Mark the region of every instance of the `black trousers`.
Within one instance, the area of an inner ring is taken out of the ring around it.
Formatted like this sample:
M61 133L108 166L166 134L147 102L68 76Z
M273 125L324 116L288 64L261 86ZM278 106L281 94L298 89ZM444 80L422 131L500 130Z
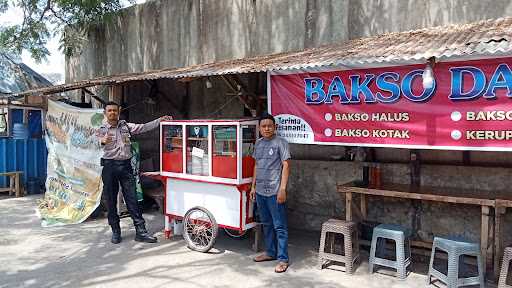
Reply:
M130 160L114 160L102 159L103 168L102 172L103 192L107 200L108 218L108 222L111 226L119 224L119 217L117 209L117 199L119 187L119 183L121 185L123 197L130 215L135 226L144 225L145 223L138 205L136 194L135 180L133 174Z

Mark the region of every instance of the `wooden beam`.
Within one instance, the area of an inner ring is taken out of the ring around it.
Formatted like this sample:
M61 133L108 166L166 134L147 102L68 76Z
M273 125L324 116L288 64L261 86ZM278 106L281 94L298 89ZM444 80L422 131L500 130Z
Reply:
M451 188L444 188L447 190L438 190L441 188L425 187L421 187L415 190L415 186L395 184L386 184L380 189L353 187L338 185L338 192L343 193L353 193L389 197L407 199L415 199L419 200L452 203L465 204L495 207L495 201L490 199L453 196L449 196Z
M506 207L501 207L497 206L495 210L495 217L494 240L494 275L495 279L498 279L500 271L501 260L503 255L503 235L504 223L503 219L505 215L506 211Z
M417 150L410 150L410 182L412 186L420 186L421 184L421 167L419 151Z
M486 274L489 260L488 253L489 227L489 206L482 206L481 209L481 235L480 244L483 266L484 275ZM491 263L492 263L492 258L490 259Z
M246 108L251 111L251 114L255 114L257 110L257 107L253 107L248 101L241 96L243 95L247 95L254 98L253 102L257 103L257 96L253 93L247 90L247 89L243 83L239 78L229 78L223 75L221 77L229 88L235 93L240 101L244 106ZM230 79L234 79L232 81L236 83L231 83ZM239 85L240 89L239 89L234 85ZM254 118L257 115L253 115Z
M122 86L118 85L113 85L115 86L109 86L109 101L113 101L120 105L122 105L121 101L122 99Z
M81 89L84 91L92 97L103 105L107 104L106 103L103 99L92 92L88 89L86 88Z
M466 165L471 165L471 156L470 151L463 151L462 154L463 160L463 164Z
M346 200L346 208L345 206L346 212L346 221L351 221L353 220L352 213L352 193L349 192L345 194Z
M360 205L362 218L363 222L365 219L366 221L368 216L367 205L367 195L361 194Z

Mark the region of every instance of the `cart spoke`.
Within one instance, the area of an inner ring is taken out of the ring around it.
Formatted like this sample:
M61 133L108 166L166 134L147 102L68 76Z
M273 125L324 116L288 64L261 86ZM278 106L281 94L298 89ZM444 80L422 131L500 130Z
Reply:
M185 216L184 220L185 224L184 235L191 249L199 251L204 252L208 251L212 246L214 244L217 233L217 224L213 216L208 211L200 207L196 207L189 210Z

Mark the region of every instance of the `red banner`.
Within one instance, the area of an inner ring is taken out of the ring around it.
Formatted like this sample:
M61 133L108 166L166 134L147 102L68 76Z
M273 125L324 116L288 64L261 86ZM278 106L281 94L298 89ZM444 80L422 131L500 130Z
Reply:
M413 65L393 67L289 74L269 74L270 83L269 110L277 119L278 133L292 143L391 147L502 151L512 149L512 57L459 62L441 62L434 65L433 70L434 81L430 88L424 88L423 82L425 65Z

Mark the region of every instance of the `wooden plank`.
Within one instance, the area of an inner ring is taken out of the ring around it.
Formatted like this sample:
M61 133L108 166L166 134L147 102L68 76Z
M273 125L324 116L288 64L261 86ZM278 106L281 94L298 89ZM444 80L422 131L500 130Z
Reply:
M495 210L495 218L494 241L494 275L495 279L498 279L500 271L501 260L503 255L503 217L506 212L506 208L497 206Z
M496 199L495 202L496 202L495 206L498 207L512 207L512 200Z
M109 90L109 101L113 101L120 105L122 105L125 103L121 103L122 99L122 86L120 85L112 85L114 86L110 86L108 92Z
M22 197L23 195L21 190L20 179L20 175L21 174L17 173L14 178L15 178L15 191L16 197Z
M10 188L9 196L11 196L16 193L15 186L15 179L12 178L16 178L12 176L14 175L10 175L9 176L9 190ZM13 174L15 175L17 174Z
M0 172L0 176L9 176L17 174L21 174L24 172L22 171L14 171L10 172Z
M427 187L420 187L421 190L415 189L408 185L395 185L391 186L385 185L385 187L378 189L365 188L345 186L338 186L338 192L343 193L354 193L389 197L409 199L413 199L429 201L433 201L451 203L465 204L495 207L495 200L478 198L473 198L453 196L450 196L449 190L452 188L445 188L444 193L438 190L433 194L428 194L429 188ZM421 193L414 192L419 190ZM440 188L432 188L436 190ZM391 190L396 189L398 190Z
M346 198L346 208L345 206L346 212L346 221L352 221L353 217L352 216L352 194L351 192L347 192L345 196Z
M367 220L368 215L367 206L367 195L363 194L361 194L360 206L361 210L362 220Z
M483 263L482 262L483 266L484 275L485 275L487 270L486 269L488 266L489 259L488 258L488 253L489 223L489 207L487 206L482 206L481 211L481 237L480 242L481 252ZM491 257L491 261L492 263L492 259Z

